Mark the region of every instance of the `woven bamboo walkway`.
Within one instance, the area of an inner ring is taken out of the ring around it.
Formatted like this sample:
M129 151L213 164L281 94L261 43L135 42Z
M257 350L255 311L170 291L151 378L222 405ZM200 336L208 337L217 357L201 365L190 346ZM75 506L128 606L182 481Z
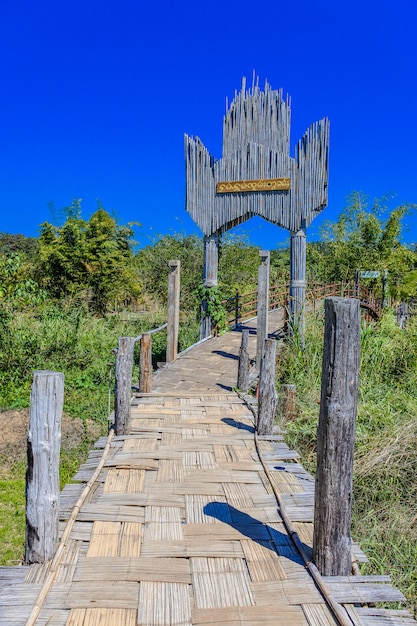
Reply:
M132 435L100 440L74 479L78 482L63 489L61 507L63 541L54 562L45 566L1 568L0 623L9 626L29 624L63 626L204 626L224 624L228 626L329 626L338 624L304 564L284 526L273 490L277 489L307 553L311 552L314 480L297 461L297 453L287 448L280 433L258 442L262 463L254 437L253 414L245 401L232 391L236 378L239 331L207 341L182 356L175 363L155 375L153 394L137 395L133 401L133 428ZM352 577L325 579L331 596L341 607L348 624L368 626L395 624L402 626L416 624L406 612L372 608L368 604L383 601L401 601L404 596L390 585L388 577ZM73 522L66 522L88 481L92 485ZM270 319L277 329L281 321L277 312ZM255 336L251 334L250 351L255 354ZM354 558L361 560L365 556L355 547Z

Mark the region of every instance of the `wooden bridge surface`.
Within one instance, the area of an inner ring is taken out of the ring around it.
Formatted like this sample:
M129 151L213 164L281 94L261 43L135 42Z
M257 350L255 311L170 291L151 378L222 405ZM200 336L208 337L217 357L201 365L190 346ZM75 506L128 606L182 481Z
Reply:
M129 436L114 437L108 446L102 438L74 479L79 483L65 487L61 502L62 532L69 534L51 566L1 568L0 623L8 626L28 624L67 626L242 625L329 626L338 623L311 577L284 526L273 490L279 491L285 507L307 551L311 553L314 481L298 462L296 452L289 450L279 433L259 441L260 459L254 439L253 415L247 403L231 390L235 386L240 332L232 332L202 344L179 357L177 361L154 376L154 393L146 395L137 394L133 401L133 430ZM416 624L406 612L371 608L368 603L403 600L402 595L390 585L386 577L352 577L325 579L333 599L340 604L348 622L355 625ZM65 521L94 472L98 474L71 527ZM280 312L274 312L269 319L275 329L281 325ZM255 334L250 335L250 351L255 354ZM358 547L354 549L355 558L364 558Z

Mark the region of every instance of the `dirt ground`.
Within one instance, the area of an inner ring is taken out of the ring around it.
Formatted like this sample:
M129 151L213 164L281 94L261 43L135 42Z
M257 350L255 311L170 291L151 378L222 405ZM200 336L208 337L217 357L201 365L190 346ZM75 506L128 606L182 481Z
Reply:
M0 474L3 478L6 477L12 466L16 463L22 462L26 463L26 445L29 419L29 409L22 410L12 410L0 412L0 431L2 434L0 440ZM62 433L61 448L64 450L72 450L78 448L85 440L85 432L82 420L78 419L74 419L64 414L62 417ZM87 436L90 444L99 438L100 434L100 426L91 421L87 422Z

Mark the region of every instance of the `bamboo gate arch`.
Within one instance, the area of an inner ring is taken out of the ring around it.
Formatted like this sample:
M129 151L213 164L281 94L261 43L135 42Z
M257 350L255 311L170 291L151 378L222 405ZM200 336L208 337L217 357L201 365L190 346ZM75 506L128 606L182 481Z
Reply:
M278 226L290 231L290 289L289 312L290 327L302 327L305 292L306 262L306 229L317 215L328 205L328 186L329 120L324 118L310 126L296 145L294 158L290 156L290 128L291 104L289 96L283 96L283 90L273 90L266 80L264 90L259 89L259 81L254 78L251 89L246 89L246 79L243 77L241 92L236 92L229 107L227 100L223 126L222 158L215 160L198 137L185 136L186 182L186 210L204 234L204 285L210 288L218 285L218 254L219 238L223 233L257 215ZM200 338L211 335L211 319L203 314L200 329Z

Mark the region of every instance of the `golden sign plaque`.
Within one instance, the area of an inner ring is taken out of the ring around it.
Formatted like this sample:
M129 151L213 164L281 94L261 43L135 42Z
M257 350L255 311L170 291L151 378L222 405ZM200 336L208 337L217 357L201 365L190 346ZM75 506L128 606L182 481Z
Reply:
M256 192L259 191L274 191L291 190L291 178L277 178L275 179L243 180L239 181L223 182L217 182L216 191L218 193Z

